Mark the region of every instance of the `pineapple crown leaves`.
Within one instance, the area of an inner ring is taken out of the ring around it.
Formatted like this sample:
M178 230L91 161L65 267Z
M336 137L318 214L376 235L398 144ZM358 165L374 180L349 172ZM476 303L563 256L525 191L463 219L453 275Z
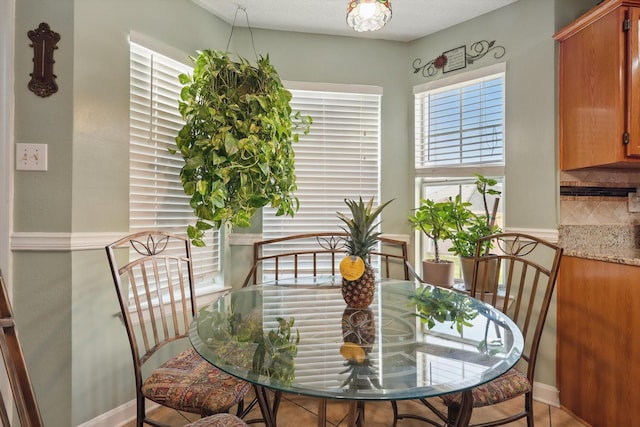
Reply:
M376 239L381 233L373 231L381 222L375 222L383 209L395 199L392 199L380 205L374 209L373 206L374 199L373 197L365 204L360 196L359 201L345 199L345 204L349 207L352 217L350 218L343 213L337 212L337 216L346 226L341 226L342 230L350 235L347 239L346 246L350 255L360 256L365 262L370 250L376 243Z

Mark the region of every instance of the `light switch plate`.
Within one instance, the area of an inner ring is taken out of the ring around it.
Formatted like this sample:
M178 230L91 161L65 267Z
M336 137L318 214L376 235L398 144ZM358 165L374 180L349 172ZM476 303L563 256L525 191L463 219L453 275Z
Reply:
M47 171L47 144L17 143L16 146L16 170L35 171Z

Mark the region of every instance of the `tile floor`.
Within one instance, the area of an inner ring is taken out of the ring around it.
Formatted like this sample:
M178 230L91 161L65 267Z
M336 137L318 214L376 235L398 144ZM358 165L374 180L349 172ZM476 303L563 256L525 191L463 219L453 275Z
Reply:
M301 396L284 394L277 417L278 427L315 427L317 423L318 400ZM534 401L535 421L535 427L580 427L585 425L561 409ZM365 427L385 427L392 426L393 420L391 405L387 402L366 403L365 421ZM338 401L329 401L327 408L327 427L345 427L348 407L346 403ZM198 418L192 414L182 414L164 407L153 412L156 418L172 426L182 426ZM519 408L520 402L509 402L490 408L481 408L474 410L472 422L479 422L486 419L491 419L493 414L509 413L514 407ZM399 402L399 411L416 413L430 416L428 410L422 405L414 401ZM398 422L397 427L425 427L429 424L415 420L405 419ZM260 414L257 406L246 419L258 418ZM517 427L526 426L526 419L508 425ZM130 422L121 427L135 427L135 422ZM259 423L250 425L260 426L265 424Z

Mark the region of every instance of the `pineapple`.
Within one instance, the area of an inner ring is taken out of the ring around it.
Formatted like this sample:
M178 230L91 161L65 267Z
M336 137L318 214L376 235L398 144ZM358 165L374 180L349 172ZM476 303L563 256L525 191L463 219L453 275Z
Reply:
M349 218L343 214L338 212L338 218L347 225L341 228L348 234L345 245L349 256L341 262L342 284L342 296L349 307L360 308L365 308L369 306L373 299L375 287L375 274L369 262L369 253L376 244L376 238L381 234L373 230L380 224L374 222L384 207L389 204L392 199L374 209L372 197L366 205L360 197L359 202L348 199L344 199L351 212L353 218Z
M348 307L344 311L342 317L342 327L343 341L346 343L353 343L359 345L366 355L371 352L375 339L376 332L372 309L367 308L363 309Z
M344 366L348 367L339 374L344 374L348 373L348 377L343 382L341 386L347 392L355 392L359 390L374 389L372 388L382 389L378 379L378 375L372 361L362 348L357 344L349 342L345 342L341 347L340 352L345 359Z
M368 308L362 309L347 307L344 311L342 317L342 325L343 343L339 351L345 360L344 366L348 368L339 374L349 374L340 387L345 388L345 392L376 388L381 388L375 368L369 356L372 350L376 335L374 319L372 310Z

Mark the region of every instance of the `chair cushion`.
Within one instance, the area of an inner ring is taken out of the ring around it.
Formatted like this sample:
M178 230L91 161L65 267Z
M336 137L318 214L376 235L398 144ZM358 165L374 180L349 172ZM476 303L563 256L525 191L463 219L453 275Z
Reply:
M243 421L239 418L231 414L222 413L203 418L193 423L191 423L183 427L244 427L249 425Z
M225 412L232 406L242 400L249 388L249 384L223 372L214 367L200 356L191 348L168 360L152 373L145 381L142 387L143 395L156 403L182 411L194 413L208 413Z
M532 389L530 382L524 374L514 368L510 370L506 373L490 382L476 387L472 389L474 407L480 407L500 403L531 391ZM454 393L441 396L442 400L446 406L459 405L461 402L461 393Z

